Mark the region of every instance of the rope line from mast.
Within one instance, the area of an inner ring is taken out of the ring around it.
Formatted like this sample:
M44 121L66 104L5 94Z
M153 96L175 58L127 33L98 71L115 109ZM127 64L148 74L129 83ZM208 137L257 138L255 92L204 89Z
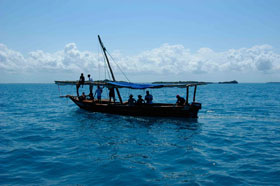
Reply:
M113 80L112 79L110 76L108 68L109 68L108 64L107 64L105 59L105 55L106 54L102 53L104 65L104 79L106 79L108 74L108 78L109 80ZM100 47L102 48L101 45ZM98 48L100 49L99 46Z
M108 53L112 60L116 65L121 72L124 76L129 83L130 81L125 74L121 69L117 63L116 63L114 59L108 51L106 52Z
M102 61L100 59L100 50L99 45L97 45L98 51L98 61L97 59L98 63L98 76L99 74L98 78L100 81L100 70L101 72L100 63L98 62Z

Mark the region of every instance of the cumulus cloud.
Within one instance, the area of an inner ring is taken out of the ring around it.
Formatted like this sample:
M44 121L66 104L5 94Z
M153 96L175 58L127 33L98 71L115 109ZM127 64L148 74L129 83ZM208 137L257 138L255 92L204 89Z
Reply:
M8 49L8 47L3 44L0 43L0 69L2 69L6 71L17 71L21 69L22 68L27 68L27 64L28 65L25 60L25 59L21 53Z
M177 45L163 44L162 46L133 56L128 56L124 55L119 52L112 52L113 59L124 71L136 74L145 73L164 74L173 75L185 73L202 74L222 72L258 72L266 74L280 72L280 55L274 51L272 47L268 45L264 45L254 46L250 48L232 49L222 52L216 52L209 48L202 48L194 52L193 52L181 45ZM6 72L18 72L20 73L25 71L30 72L34 71L39 72L43 71L46 72L81 72L98 71L104 64L102 57L95 52L85 51L80 51L77 47L75 43L70 43L65 46L64 50L58 51L54 53L50 53L39 50L31 52L26 56L9 48L3 44L0 44L0 70Z
M137 72L144 72L167 73L173 74L186 73L202 73L225 72L230 72L234 71L237 72L258 71L268 73L272 73L280 70L280 55L274 52L272 47L268 45L255 46L251 48L233 49L223 52L216 52L208 48L202 48L192 54L190 50L181 45L173 45L165 44L160 47L149 51L147 51L135 56L123 56L119 55L118 60L128 71Z

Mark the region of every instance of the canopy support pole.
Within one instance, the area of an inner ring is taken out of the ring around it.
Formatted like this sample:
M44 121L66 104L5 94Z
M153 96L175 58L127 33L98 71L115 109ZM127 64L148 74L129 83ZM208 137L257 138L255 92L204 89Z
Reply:
M77 97L79 97L79 90L80 84L78 84L80 83L76 84L76 87Z
M197 85L195 85L194 89L193 102L195 102L196 93Z
M103 50L107 63L112 77L113 81L116 81L111 67L110 64L109 60L106 53L106 49L103 44L99 35L98 36L99 42ZM121 104L123 104L121 96L118 88L116 88L117 93Z
M187 89L186 96L186 105L188 105L188 101L189 97L188 99L189 95L189 86L187 86L186 91Z

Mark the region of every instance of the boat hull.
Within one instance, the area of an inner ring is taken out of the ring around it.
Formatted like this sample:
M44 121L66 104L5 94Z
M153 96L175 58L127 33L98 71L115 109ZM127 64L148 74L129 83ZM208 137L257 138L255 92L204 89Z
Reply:
M97 112L115 114L121 115L136 116L162 117L176 117L193 118L197 118L198 111L202 108L200 103L193 103L189 105L181 106L179 106L175 104L163 104L159 103L153 104L130 105L126 104L113 103L109 104L108 101L103 100L102 103L98 103L91 100L80 100L73 96L69 96L70 99L77 105L81 108L92 112Z

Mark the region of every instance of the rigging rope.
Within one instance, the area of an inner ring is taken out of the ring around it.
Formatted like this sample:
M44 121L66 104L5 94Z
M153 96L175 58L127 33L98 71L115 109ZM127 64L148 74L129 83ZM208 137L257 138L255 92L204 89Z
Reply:
M107 75L108 75L108 79L111 80L112 80L110 75L109 72L108 68L109 68L107 63L105 59L105 55L102 51L102 53L104 64L104 78L105 80Z
M109 70L109 67L105 59L105 55L104 57L104 68L105 76L108 75L108 79L111 80L112 80L112 78L110 74L108 68ZM107 74L106 75L106 73L107 73ZM105 79L106 79L106 78L105 77Z
M98 77L100 81L100 68L101 70L100 66L100 62L99 64L100 58L100 50L99 45L97 46L98 50L98 71L99 77Z
M105 59L104 54L102 54L103 56L104 70L104 79L106 79L106 63Z
M110 78L109 70L108 69L109 67L105 60L105 55L103 51L102 55L104 60L105 65L104 63L104 68L105 80L106 78L106 71L108 74L108 79L111 80L109 79L113 80ZM128 82L130 82L130 81L125 74L121 69L119 65L116 63L114 59L108 51L106 50L108 54L111 58L112 60L121 72ZM100 47L102 48L101 45ZM100 49L99 46L98 48Z
M116 63L114 59L108 51L107 52L111 58L112 60L116 65L122 73L127 80L129 83L130 81L125 74L121 69L117 63Z

